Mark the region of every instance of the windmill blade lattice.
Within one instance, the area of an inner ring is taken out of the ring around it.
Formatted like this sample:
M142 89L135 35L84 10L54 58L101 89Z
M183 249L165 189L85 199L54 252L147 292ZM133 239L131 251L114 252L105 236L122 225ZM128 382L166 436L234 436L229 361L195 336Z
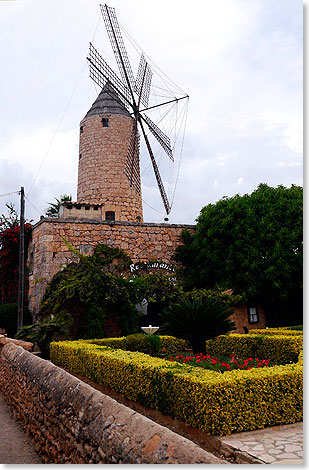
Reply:
M174 160L173 154L172 152L170 138L165 134L161 130L148 116L144 114L145 115L141 115L142 118L146 123L149 129L165 151L166 153L173 162Z
M133 122L131 137L128 149L128 154L124 171L126 175L130 182L130 185L135 188L138 193L141 193L140 177L139 158L139 154L140 138L137 126L137 122L135 119Z
M142 54L139 65L136 79L134 91L138 94L138 107L141 102L145 107L148 107L150 91L151 82L153 74L149 65L145 59L144 54Z
M98 85L103 89L108 81L113 87L117 93L119 98L127 109L131 104L131 95L130 91L125 84L121 81L117 75L106 62L99 53L94 46L90 43L89 53L89 57L87 59L90 65L90 76L94 81Z
M168 200L164 187L162 180L156 161L151 147L147 136L142 122L140 119L139 121L142 131L151 160L153 167L155 175L159 189L163 202L166 212L168 215L170 213L171 207Z
M135 82L133 74L121 33L117 18L115 12L115 8L109 7L105 4L106 5L100 5L102 14L106 28L112 47L118 66L120 73L123 82L128 84L133 97L134 99L133 92Z

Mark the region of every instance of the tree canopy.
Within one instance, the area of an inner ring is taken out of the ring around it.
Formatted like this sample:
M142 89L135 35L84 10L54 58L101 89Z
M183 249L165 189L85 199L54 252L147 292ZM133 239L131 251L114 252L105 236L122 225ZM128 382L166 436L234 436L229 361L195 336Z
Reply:
M276 189L265 184L261 184L251 195L225 197L214 204L209 204L202 209L197 221L196 231L192 234L185 230L182 235L184 244L176 249L175 258L184 264L184 280L186 288L210 288L233 289L234 293L246 295L249 302L258 303L261 307L280 310L288 308L291 319L295 315L300 319L302 308L302 266L303 262L302 245L303 241L302 222L302 205L303 191L301 187L293 185L290 189L280 185ZM280 311L275 312L280 318Z
M49 206L46 211L45 214L47 217L54 218L58 218L60 214L60 207L61 203L66 202L70 202L72 201L72 197L73 196L64 194L65 195L61 195L60 198L53 198L57 201L55 203L49 202L48 201Z

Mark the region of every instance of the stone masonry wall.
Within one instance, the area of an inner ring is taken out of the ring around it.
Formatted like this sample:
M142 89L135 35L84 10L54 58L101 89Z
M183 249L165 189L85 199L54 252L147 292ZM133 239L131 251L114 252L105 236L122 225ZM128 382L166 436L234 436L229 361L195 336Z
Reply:
M158 260L168 263L173 263L172 256L177 246L182 243L180 235L184 228L194 229L194 226L157 224L144 224L125 222L111 224L107 222L95 221L48 219L43 219L33 228L32 241L29 248L29 308L33 313L37 313L39 308L41 298L45 291L47 284L60 269L76 258L63 241L62 236L81 253L91 255L95 246L101 243L120 248L129 254L133 262L141 261Z
M9 343L2 350L0 361L0 388L6 400L13 410L15 416L21 423L26 433L32 437L35 443L35 449L45 464L224 464L228 462L219 459L185 438L143 416L91 387L48 361L41 359L19 347Z
M127 163L128 151L132 130L133 121L131 117L118 114L107 114L103 116L108 119L108 127L102 127L102 115L96 115L90 116L81 121L81 127L79 155L77 202L83 202L97 204L103 204L103 210L115 212L116 221L135 221L138 215L143 221L143 214L140 181L140 172L138 154L134 159L134 164L136 187L130 186L130 182L124 172Z

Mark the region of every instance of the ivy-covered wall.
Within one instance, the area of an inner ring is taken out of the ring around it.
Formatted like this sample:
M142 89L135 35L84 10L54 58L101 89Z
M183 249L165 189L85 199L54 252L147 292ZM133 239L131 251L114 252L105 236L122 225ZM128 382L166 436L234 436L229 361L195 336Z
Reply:
M159 224L131 222L107 222L86 220L43 219L33 227L32 242L29 248L29 308L35 315L39 312L40 302L48 283L56 273L72 261L77 261L78 257L71 251L64 241L63 237L82 254L91 255L97 245L101 243L124 250L131 258L134 264L140 261L159 260L167 264L174 263L172 257L177 246L182 243L181 233L184 228L193 230L194 226Z

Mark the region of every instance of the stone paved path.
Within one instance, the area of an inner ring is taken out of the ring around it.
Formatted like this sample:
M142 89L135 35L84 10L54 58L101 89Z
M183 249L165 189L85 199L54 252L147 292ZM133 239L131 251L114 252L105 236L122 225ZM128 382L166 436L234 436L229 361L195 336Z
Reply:
M221 438L222 450L227 453L232 451L236 455L247 457L250 463L251 459L252 463L279 464L303 464L303 428L302 423L295 423L295 424L276 426L260 430L240 433Z
M1 393L0 394L0 464L42 464L42 461L36 453L33 446L31 438L26 435L15 419L10 409L6 403Z

